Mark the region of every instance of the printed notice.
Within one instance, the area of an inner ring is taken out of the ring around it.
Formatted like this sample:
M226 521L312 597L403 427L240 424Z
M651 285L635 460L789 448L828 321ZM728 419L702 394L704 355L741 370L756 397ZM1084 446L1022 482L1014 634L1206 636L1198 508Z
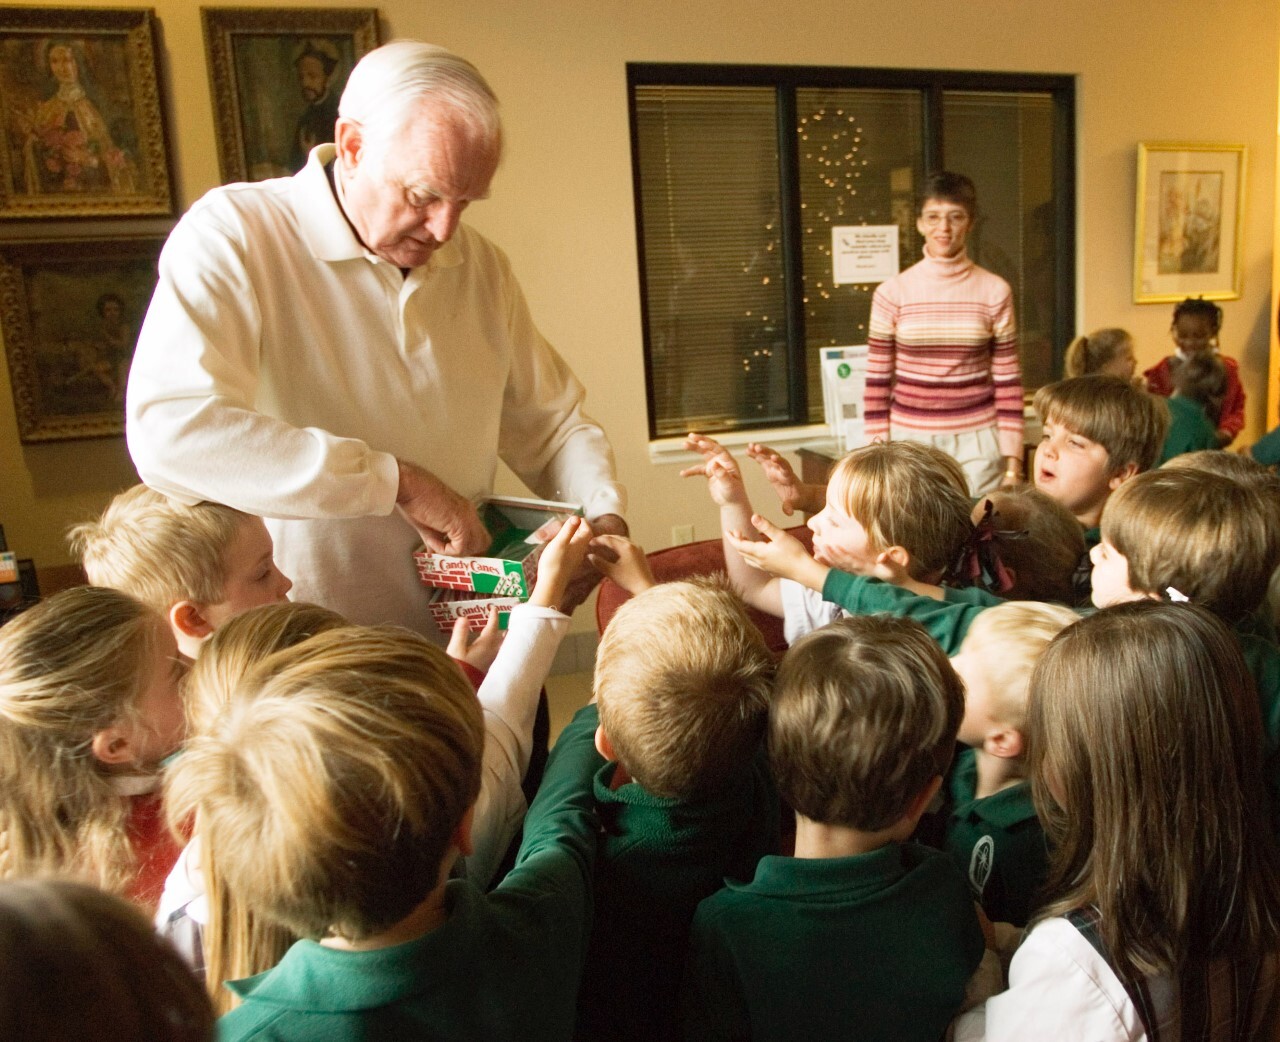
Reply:
M899 273L899 227L895 224L876 226L869 225L849 226L836 226L832 228L833 280L834 285L883 282Z

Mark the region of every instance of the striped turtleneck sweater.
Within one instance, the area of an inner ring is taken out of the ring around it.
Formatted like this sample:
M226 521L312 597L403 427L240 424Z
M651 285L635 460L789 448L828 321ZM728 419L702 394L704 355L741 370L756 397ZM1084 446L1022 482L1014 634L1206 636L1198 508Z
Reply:
M1011 288L1004 279L974 264L966 255L944 260L925 254L923 260L879 286L873 297L868 338L869 354L865 396L865 426L868 439L889 439L890 426L929 434L962 433L996 426L1001 455L1022 458L1023 401Z

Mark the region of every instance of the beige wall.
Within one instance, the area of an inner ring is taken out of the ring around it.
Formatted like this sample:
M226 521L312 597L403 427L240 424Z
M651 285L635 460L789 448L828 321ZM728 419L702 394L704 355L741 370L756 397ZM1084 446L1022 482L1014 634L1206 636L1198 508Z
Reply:
M631 489L636 537L652 550L669 544L672 525L693 523L699 538L716 534L716 516L696 482L681 482L673 465L652 465L648 457L625 81L626 61L738 62L904 66L1071 73L1079 76L1079 284L1081 328L1120 324L1134 331L1144 365L1168 351L1169 306L1130 302L1136 145L1140 140L1240 141L1250 146L1244 299L1225 303L1224 350L1240 358L1249 399L1249 439L1261 430L1265 408L1275 170L1279 7L1263 0L991 0L944 6L927 0L812 0L803 7L759 0L658 2L606 0L392 0L383 4L384 35L423 37L446 45L475 60L503 99L509 147L491 200L473 208L468 219L508 250L542 328L588 386L590 411L603 420L617 450L621 477ZM133 477L120 440L21 448L6 382L0 389L0 515L14 547L44 565L66 559L60 533L67 521L96 508ZM184 207L218 181L198 6L188 0L158 0L165 66L180 204Z

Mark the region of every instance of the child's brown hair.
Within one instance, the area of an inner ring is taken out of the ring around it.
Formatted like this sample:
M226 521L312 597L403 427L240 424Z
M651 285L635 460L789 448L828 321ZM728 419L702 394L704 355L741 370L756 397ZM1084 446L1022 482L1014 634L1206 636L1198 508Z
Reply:
M1040 490L1027 484L988 493L974 510L975 521L981 521L987 500L992 504L991 522L993 547L1001 562L1011 570L1013 585L997 593L1011 600L1053 601L1070 604L1075 600L1073 577L1086 549L1080 524L1067 508Z
M1096 330L1089 334L1077 337L1067 348L1064 367L1064 378L1071 378L1099 373L1109 363L1119 357L1126 345L1132 353L1133 342L1131 335L1123 328L1109 327Z
M1277 562L1277 539L1274 504L1239 482L1202 471L1164 468L1136 476L1122 485L1108 500L1101 519L1101 537L1126 559L1131 590L1163 597L1180 595L1233 623L1260 605Z
M880 831L899 821L933 778L944 775L950 763L964 707L962 683L938 644L916 621L888 616L858 616L837 621L800 639L783 658L769 715L768 744L770 762L780 794L801 815L813 821L868 831Z
M1052 844L1047 904L1038 915L1042 919L1090 908L1099 912L1097 930L1118 973L1175 975L1188 961L1274 956L1280 921L1280 868L1262 784L1262 735L1256 695L1237 641L1211 614L1188 605L1138 601L1106 608L1066 628L1046 649L1032 677L1029 707L1029 762L1035 806Z
M653 795L676 798L710 790L750 760L763 735L774 664L758 628L751 621L740 598L720 581L690 580L656 585L625 603L611 619L598 649L594 680L602 728L627 773Z
M1136 387L1129 381L1117 377L1102 375L1087 375L1063 380L1040 388L1035 395L1032 405L1042 422L1059 425L1102 446L1108 453L1107 467L1114 474L1132 463L1139 472L1151 469L1158 461L1168 430L1170 419L1167 405L1162 399Z

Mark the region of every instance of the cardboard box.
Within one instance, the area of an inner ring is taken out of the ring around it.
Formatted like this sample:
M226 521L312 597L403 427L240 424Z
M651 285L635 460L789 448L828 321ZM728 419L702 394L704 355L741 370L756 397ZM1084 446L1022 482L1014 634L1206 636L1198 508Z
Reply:
M480 516L494 540L484 555L463 557L434 553L423 547L413 554L423 584L454 591L488 594L496 598L514 598L514 603L528 599L536 578L536 563L542 549L568 517L582 514L581 506L566 503L510 497L488 497L479 504Z
M511 609L522 602L521 598L508 596L495 596L438 588L432 591L430 612L441 632L447 635L451 634L456 619L466 617L470 631L479 632L486 625L491 607L496 605L499 609L499 629L506 631Z

